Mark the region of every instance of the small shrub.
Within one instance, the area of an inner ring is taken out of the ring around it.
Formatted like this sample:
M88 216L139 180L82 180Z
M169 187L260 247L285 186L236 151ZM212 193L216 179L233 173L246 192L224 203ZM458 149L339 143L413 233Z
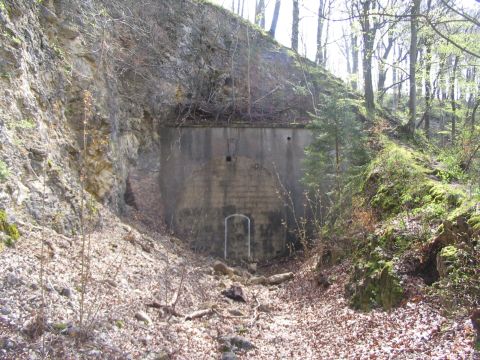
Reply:
M1 160L0 161L0 182L4 182L8 179L9 175L10 175L9 170L6 164Z
M15 128L20 129L34 129L36 126L34 119L28 118L20 121L15 124Z
M126 323L122 320L116 320L115 322L115 326L120 329L124 328L125 324Z
M16 225L12 224L9 224L7 220L7 215L5 210L0 210L0 232L2 232L7 235L7 240L5 241L5 245L9 246L13 246L15 242L19 239L20 235L20 233Z
M450 246L444 247L439 254L444 261L446 266L446 275L435 284L431 292L440 296L446 308L454 312L464 309L472 308L480 306L480 243L477 243L471 247L462 243L462 247Z
M15 241L19 239L20 235L19 231L16 225L12 224L7 224L5 232L13 241Z
M14 247L15 245L15 239L14 241L11 237L7 236L6 241L5 239L4 244L8 247Z
M58 332L61 332L67 329L68 325L65 323L57 323L53 324L53 329Z
M442 180L443 182L450 183L450 182L465 179L465 174L461 167L461 161L459 157L460 152L456 150L449 149L448 151L443 151L438 157L442 164L442 167L437 170L436 173Z

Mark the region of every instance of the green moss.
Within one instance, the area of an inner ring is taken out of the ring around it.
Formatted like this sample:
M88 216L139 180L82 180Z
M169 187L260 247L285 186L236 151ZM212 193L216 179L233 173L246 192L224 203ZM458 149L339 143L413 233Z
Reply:
M479 231L480 229L480 214L474 214L476 215L472 215L468 221L468 223L475 231Z
M452 245L444 247L441 251L439 255L443 258L449 259L453 259L456 257L457 253L457 248L454 246Z
M447 183L444 178L438 178L435 168L443 165L418 151L389 140L381 139L383 148L369 165L358 195L362 200L359 206L374 210L378 223L376 234L359 241L355 255L354 268L346 290L352 307L363 310L368 310L375 307L391 308L401 301L403 292L400 281L394 270L394 264L401 259L407 250L422 249L424 242L442 234L442 226L436 230L436 226L447 220L452 224L455 232L462 222L458 219L467 219L470 226L476 231L480 230L480 215L476 208L480 202L479 195L468 196L464 186L460 183ZM438 254L443 274L436 286L441 299L451 299L451 304L471 304L479 297L480 281L478 274L480 244L473 242L444 247Z
M366 180L363 186L364 191L369 198L371 206L383 214L384 218L400 213L405 208L414 208L424 194L418 193L419 189L426 189L423 183L427 182L427 175L428 171L417 159L424 161L421 155L401 146L389 141L385 141L385 147L369 166L367 173Z
M431 196L433 201L437 203L444 203L452 207L456 207L460 205L464 200L466 198L466 194L464 190L459 189L447 184L431 181L430 182L431 189L430 187L429 193Z
M435 219L446 218L454 211L465 204L467 197L465 190L460 186L437 181L431 178L430 159L420 152L397 144L387 139L384 143L385 147L370 165L363 188L365 194L370 204L380 215L384 220L398 215L406 211L410 214L422 218L424 222L429 222Z
M390 309L396 306L401 302L404 292L400 284L400 282L393 269L393 262L389 261L373 259L367 262L361 262L357 263L353 276L346 289L347 294L350 298L350 306L356 309L367 311L377 307L381 307L386 310Z

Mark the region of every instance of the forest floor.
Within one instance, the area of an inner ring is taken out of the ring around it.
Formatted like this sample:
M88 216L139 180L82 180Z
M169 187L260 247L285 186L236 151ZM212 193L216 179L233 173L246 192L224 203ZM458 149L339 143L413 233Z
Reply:
M14 248L6 248L0 255L0 359L218 359L308 359L479 359L473 348L474 331L467 317L445 317L437 306L421 290L398 308L388 312L377 310L364 314L350 309L343 296L348 264L341 264L328 270L332 285L327 289L320 288L313 279L313 259L293 260L258 270L267 275L291 271L295 274L294 280L271 286L249 284L250 275L244 270L237 270L235 275L217 275L212 269L215 259L190 252L175 238L149 232L137 224L127 225L103 209L101 227L90 235L91 277L87 287L84 310L84 327L78 327L81 297L81 238L69 238L24 225L21 229L23 236ZM45 240L45 330L42 335L42 292L39 286L41 243L42 235ZM221 294L233 284L241 285L247 301L238 303ZM186 315L204 309L203 316L186 321Z

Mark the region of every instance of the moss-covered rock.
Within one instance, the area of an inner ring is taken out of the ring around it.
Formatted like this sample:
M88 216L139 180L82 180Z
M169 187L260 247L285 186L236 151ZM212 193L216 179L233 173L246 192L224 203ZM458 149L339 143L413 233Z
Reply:
M475 232L480 232L480 214L473 214L468 221L468 224L472 227Z
M480 199L478 195L467 195L466 187L459 182L449 182L436 175L435 169L442 165L430 155L425 155L418 150L389 140L383 140L383 148L371 162L365 174L362 191L358 196L363 198L360 206L373 210L378 221L373 235L359 238L354 257L354 265L351 277L346 289L346 294L352 307L359 309L366 310L376 307L391 308L401 301L403 294L399 276L417 276L422 278L426 285L434 285L430 289L454 307L478 305L480 282L478 270L480 258L480 216L477 209Z
M373 260L365 263L359 262L355 267L354 271L350 280L346 287L346 295L350 300L350 304L353 308L365 311L380 307L386 310L390 309L396 306L401 302L404 292L401 286L398 276L395 274L392 261L377 260Z
M447 276L449 269L454 263L457 257L458 250L455 246L451 245L443 248L437 255L437 270L441 278Z

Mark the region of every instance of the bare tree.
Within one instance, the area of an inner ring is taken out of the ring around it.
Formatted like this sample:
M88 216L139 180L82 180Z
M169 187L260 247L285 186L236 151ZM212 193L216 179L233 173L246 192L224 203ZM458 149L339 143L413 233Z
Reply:
M317 40L316 59L316 63L325 67L326 63L326 46L328 39L328 19L330 15L332 6L333 0L320 0L319 5L317 27ZM326 35L324 35L325 26L327 27L326 31Z
M373 66L372 61L374 49L375 38L377 31L381 26L378 17L372 17L372 11L376 9L377 2L373 0L360 0L355 3L356 11L358 15L360 25L362 30L363 48L362 60L364 83L364 90L365 104L369 118L373 118L375 111L375 99L373 86L372 67Z
M276 0L273 16L271 26L269 32L269 33L274 39L275 35L278 21L280 11L281 1L282 0Z
M416 72L418 45L418 18L420 11L420 4L421 0L412 0L411 8L410 29L410 57L409 74L410 78L409 93L409 120L407 124L407 131L413 136L415 130L417 110L417 95Z
M392 49L393 48L395 39L393 35L393 31L389 31L386 44L383 39L383 36L379 44L378 49L380 53L379 55L378 76L378 84L379 102L382 103L383 97L385 93L385 84L387 76L387 73L389 69L386 65Z
M459 60L459 55L454 55L453 60L452 68L449 81L450 91L450 101L452 114L451 121L451 140L453 144L456 139L456 128L457 116L456 112L457 106L455 94L455 85L456 79Z
M292 25L292 39L291 37L292 49L297 52L298 52L299 35L299 1L297 0L292 0L293 2Z
M265 0L257 0L256 4L255 15L255 23L263 29L265 29Z

